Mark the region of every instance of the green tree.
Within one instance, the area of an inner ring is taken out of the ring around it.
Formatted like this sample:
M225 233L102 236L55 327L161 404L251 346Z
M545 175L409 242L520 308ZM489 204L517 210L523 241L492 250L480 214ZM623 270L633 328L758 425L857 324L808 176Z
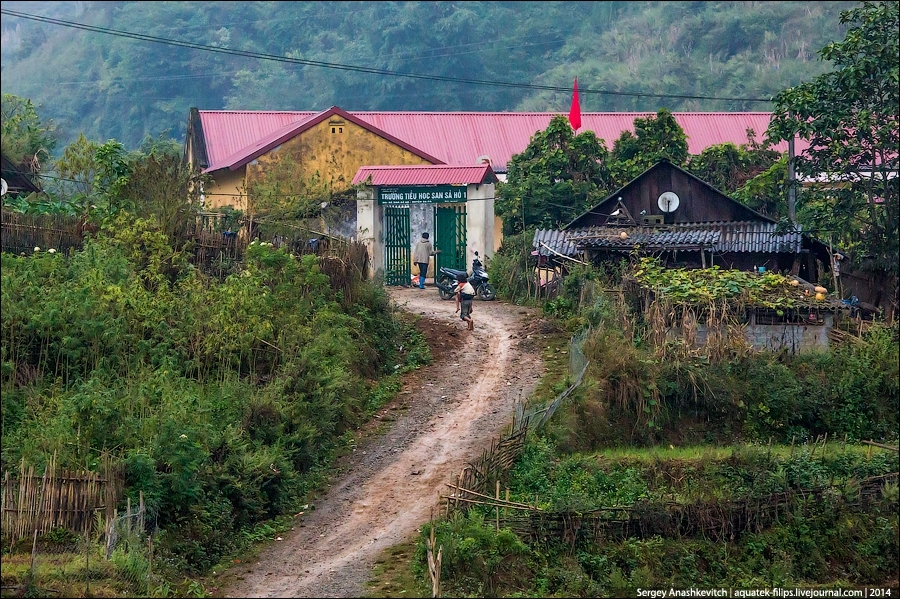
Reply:
M249 213L265 217L268 221L292 221L319 216L322 209L332 198L332 186L321 179L317 171L308 179L298 175L298 166L288 154L275 159L259 177L251 181L248 187L248 197Z
M535 134L525 151L512 157L508 170L508 182L498 186L495 208L503 220L504 235L511 235L536 226L550 228L563 226L590 206L611 185L607 166L608 152L603 141L590 131L575 135L566 117L558 115L552 118L546 130Z
M95 157L98 144L87 139L84 134L80 134L76 140L64 148L62 157L54 163L56 171L66 184L63 193L69 194L78 205L86 205L85 201L92 193L94 180L97 174L98 168Z
M843 41L828 44L820 51L821 59L833 62L835 69L810 81L781 92L774 97L775 108L768 133L772 140L789 140L798 137L808 141L811 147L796 158L798 175L810 179L825 179L827 184L804 190L799 202L809 206L813 228L836 233L836 242L851 252L855 265L871 272L884 287L893 290L892 305L883 306L891 313L897 306L898 250L898 147L900 100L900 76L898 70L899 5L894 2L864 2L861 7L843 11L840 22L851 25Z
M731 194L743 187L752 179L767 170L778 161L782 154L777 151L770 149L767 144L761 144L755 141L755 132L751 129L747 129L748 143L738 146L732 143L717 144L704 149L701 154L688 157L686 169L699 178L727 194Z
M166 131L155 137L147 134L141 143L139 153L142 156L153 156L168 155L177 157L181 157L183 153L183 144L172 138ZM136 160L141 158L137 156Z
M102 218L123 209L133 208L134 204L127 201L122 192L127 183L131 168L124 146L116 140L110 140L101 145L89 140L82 133L77 140L65 148L63 155L55 164L56 170L69 186L62 192L69 194L70 202L79 207L79 211L85 216Z
M776 220L788 219L788 196L789 190L787 161L787 155L785 154L768 168L746 181L743 186L731 193L732 197L754 210ZM799 216L797 220L805 220ZM802 210L799 214L805 214Z
M133 205L138 216L155 220L164 234L173 242L176 238L178 233L184 230L200 206L200 192L202 180L208 178L191 171L182 161L180 156L167 153L151 154L133 163L128 178L120 193L128 205Z
M659 109L656 115L643 118L639 117L634 120L635 134L625 129L615 143L611 155L610 169L616 188L624 185L661 160L665 159L678 166L683 166L688 158L688 149L686 135L669 110Z
M39 172L43 162L49 159L57 143L55 128L52 120L42 121L34 105L31 100L10 94L3 94L0 104L0 129L2 133L0 140L3 154L15 164L27 164L32 172Z

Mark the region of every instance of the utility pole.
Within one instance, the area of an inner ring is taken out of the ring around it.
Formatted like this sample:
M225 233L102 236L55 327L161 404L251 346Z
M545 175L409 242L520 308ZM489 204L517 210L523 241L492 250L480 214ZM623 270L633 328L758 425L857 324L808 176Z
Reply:
M792 136L788 143L788 182L789 186L788 193L788 217L792 224L796 225L796 189L795 164L794 137Z

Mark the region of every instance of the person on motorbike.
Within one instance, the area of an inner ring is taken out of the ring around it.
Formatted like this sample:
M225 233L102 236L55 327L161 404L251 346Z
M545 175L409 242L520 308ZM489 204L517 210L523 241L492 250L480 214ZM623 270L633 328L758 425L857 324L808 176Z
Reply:
M475 290L464 274L460 273L457 278L458 285L456 297L456 312L460 312L460 318L467 323L467 330L474 330L474 323L471 316L473 301L475 297Z
M435 250L429 239L429 232L423 232L422 237L417 244L414 250L413 260L419 266L419 288L424 289L430 258L438 253L438 250Z

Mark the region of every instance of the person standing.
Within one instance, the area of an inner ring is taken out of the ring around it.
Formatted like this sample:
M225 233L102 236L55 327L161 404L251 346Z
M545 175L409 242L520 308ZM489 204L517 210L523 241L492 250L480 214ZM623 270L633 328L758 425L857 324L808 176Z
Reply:
M419 268L419 289L425 289L425 281L429 265L430 257L437 253L430 241L428 232L423 232L422 237L417 243L414 250L413 259Z
M456 312L460 312L460 318L467 323L467 330L474 330L474 323L471 316L473 301L475 297L475 291L465 274L460 273L457 278L458 286L456 297Z

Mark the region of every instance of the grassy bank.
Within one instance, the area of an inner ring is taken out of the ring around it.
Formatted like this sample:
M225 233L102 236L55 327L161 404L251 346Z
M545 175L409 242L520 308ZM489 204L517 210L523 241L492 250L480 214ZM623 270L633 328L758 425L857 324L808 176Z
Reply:
M315 255L295 256L270 244L251 244L242 267L222 282L204 276L150 223L134 220L114 223L72 256L37 251L33 257L2 255L2 468L15 470L22 459L39 471L55 454L58 467L93 471L108 456L123 487L119 508L143 495L146 504L145 525L154 537L153 579L139 575L120 579L128 594L187 592L182 580L198 578L225 560L278 533L280 515L296 513L325 482L335 456L352 443L356 429L397 392L401 373L430 360L428 347L412 322L394 316L385 290L347 269L336 286ZM59 590L53 577L26 581L4 561L4 585ZM150 555L146 537L126 554L131 573L149 570ZM113 575L99 561L83 574L89 581Z

